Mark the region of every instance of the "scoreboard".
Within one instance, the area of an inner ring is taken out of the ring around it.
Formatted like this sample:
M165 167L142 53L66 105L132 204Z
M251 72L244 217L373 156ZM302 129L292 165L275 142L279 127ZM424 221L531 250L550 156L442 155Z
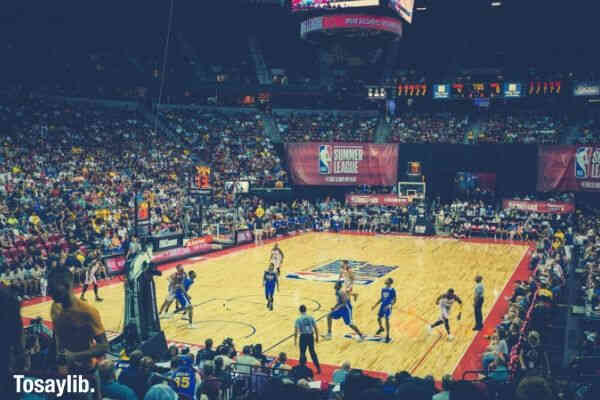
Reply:
M560 94L562 86L562 82L558 80L556 81L530 81L528 88L528 96L539 96L556 95Z
M397 85L397 97L411 97L424 96L428 94L428 88L427 84L421 83L414 84L408 83L401 83Z
M561 94L562 81L531 81L527 83L515 81L482 81L468 82L461 81L457 82L441 82L430 84L421 82L417 83L400 82L395 86L367 86L368 91L367 96L372 100L400 97L428 97L443 100L478 100L498 98L511 99L540 96L555 96ZM598 84L597 91L600 95L600 84Z

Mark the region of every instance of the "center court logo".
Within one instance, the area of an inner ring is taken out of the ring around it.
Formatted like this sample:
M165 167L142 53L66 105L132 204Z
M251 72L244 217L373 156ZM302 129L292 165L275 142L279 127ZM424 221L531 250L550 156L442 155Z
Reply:
M294 272L286 275L287 279L296 279L323 282L337 282L343 260L336 260L331 262L314 267L307 271ZM397 266L377 265L371 264L365 261L349 260L349 264L356 277L354 284L359 285L370 285L378 279L386 275L397 268Z
M331 173L331 164L332 160L331 147L330 145L319 145L319 173L323 175L327 175Z

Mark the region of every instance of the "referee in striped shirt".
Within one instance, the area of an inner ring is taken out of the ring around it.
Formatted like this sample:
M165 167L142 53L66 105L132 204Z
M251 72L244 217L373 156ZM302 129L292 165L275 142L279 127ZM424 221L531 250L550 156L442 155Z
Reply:
M321 370L317 355L314 346L315 342L318 343L318 338L319 338L317 326L314 318L306 313L307 310L305 305L299 306L300 315L295 322L294 339L294 344L297 344L298 335L300 335L300 362L306 361L306 350L308 349L314 364L317 370L317 374L321 374Z

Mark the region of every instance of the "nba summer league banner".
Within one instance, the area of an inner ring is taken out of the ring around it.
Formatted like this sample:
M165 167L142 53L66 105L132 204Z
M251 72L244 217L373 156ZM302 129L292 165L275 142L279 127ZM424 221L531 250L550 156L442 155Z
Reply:
M324 143L312 142L310 143L291 143L286 145L287 160L289 165L293 182L298 185L355 185L359 184L392 186L397 182L398 162L398 144L334 143Z
M538 168L537 191L600 191L600 147L580 146L540 146L538 157Z

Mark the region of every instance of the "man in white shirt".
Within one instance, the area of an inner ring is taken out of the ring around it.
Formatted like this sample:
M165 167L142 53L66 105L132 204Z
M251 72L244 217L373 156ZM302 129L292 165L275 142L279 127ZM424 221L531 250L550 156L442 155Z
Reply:
M244 353L236 358L236 363L235 368L238 372L246 374L250 374L252 370L252 367L260 366L260 362L255 358L251 354L251 346L244 346L242 353Z

